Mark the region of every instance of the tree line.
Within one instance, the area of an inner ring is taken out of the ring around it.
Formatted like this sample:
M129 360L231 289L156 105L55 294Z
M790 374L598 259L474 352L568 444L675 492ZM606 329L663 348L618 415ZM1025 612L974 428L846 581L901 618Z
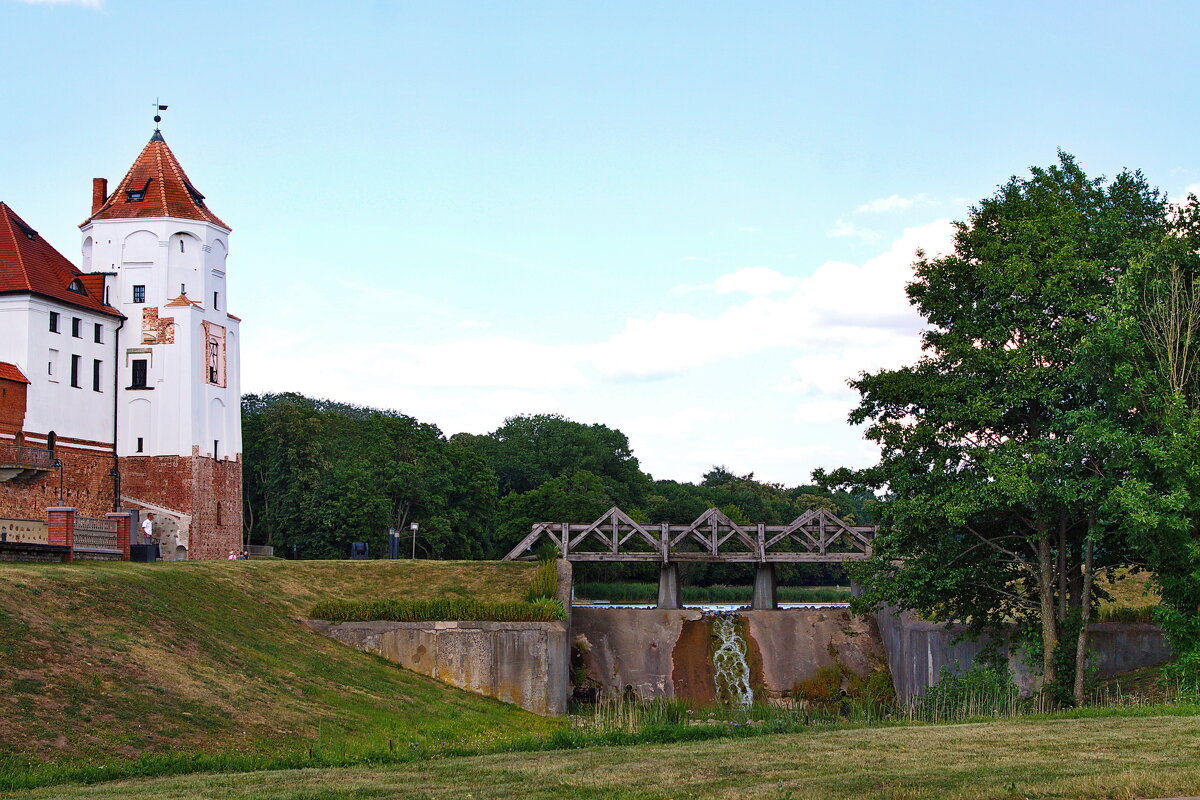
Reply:
M697 483L657 480L642 470L624 433L602 424L584 424L556 415L514 415L491 433L444 436L437 427L401 413L284 393L245 396L242 403L245 523L250 543L274 545L278 554L306 558L345 558L351 542L366 541L375 555L385 552L388 527L402 531L405 554L411 551L409 524L418 522L417 557L445 559L500 558L528 534L533 523L545 521L590 522L617 505L643 523L690 522L711 507L719 507L736 522L788 523L809 508L823 507L861 523L870 519L873 494L829 490L815 485L788 487L714 467ZM750 574L738 565L689 565L686 580L704 583L747 583ZM653 565L580 565L589 579L652 578ZM846 581L840 568L815 566L784 571L783 578L823 583Z

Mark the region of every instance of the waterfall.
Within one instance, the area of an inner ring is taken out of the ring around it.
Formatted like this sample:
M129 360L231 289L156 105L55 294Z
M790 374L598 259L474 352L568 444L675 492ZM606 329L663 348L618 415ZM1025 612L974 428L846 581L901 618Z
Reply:
M753 691L751 687L750 667L746 659L747 646L738 629L735 616L718 615L713 618L712 628L717 638L718 644L713 654L715 694L717 702L740 708L749 708L753 703Z

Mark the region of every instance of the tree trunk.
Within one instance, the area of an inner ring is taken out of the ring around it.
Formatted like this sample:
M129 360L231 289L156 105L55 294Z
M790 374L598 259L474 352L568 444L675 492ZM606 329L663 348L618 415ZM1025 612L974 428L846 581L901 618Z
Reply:
M1084 544L1083 573L1083 585L1081 595L1081 622L1076 645L1074 687L1073 693L1076 706L1082 705L1084 701L1084 671L1086 659L1088 636L1088 625L1090 618L1090 601L1093 579L1093 542L1089 535ZM1089 523L1089 534L1093 525Z
M1055 672L1053 658L1058 642L1054 595L1054 559L1051 552L1049 531L1045 528L1041 528L1037 551L1039 568L1039 587L1043 651L1042 690L1043 695L1047 693L1051 684L1055 681Z
M1060 512L1057 541L1057 556L1056 560L1058 589L1058 619L1060 623L1066 620L1068 611L1067 560L1067 531L1068 523L1067 514L1064 510Z

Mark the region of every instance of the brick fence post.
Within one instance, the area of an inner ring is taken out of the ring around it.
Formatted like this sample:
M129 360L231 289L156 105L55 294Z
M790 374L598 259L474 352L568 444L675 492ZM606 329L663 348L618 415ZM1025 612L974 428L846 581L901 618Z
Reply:
M128 562L130 555L132 516L130 512L111 512L106 514L106 518L113 519L116 521L117 529L117 539L118 547L121 552L121 560Z
M48 544L64 546L68 548L64 556L64 562L73 562L74 551L75 507L51 507L46 510L49 516L48 531Z

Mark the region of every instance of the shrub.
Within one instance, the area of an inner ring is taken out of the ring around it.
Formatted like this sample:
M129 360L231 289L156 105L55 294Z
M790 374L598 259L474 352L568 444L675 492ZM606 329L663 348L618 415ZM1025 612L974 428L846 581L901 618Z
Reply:
M329 600L318 603L312 610L312 618L338 622L353 621L385 621L408 622L441 621L555 621L565 619L565 610L558 599L543 598L526 602L489 602L466 599L411 600L389 599L362 601Z
M840 697L843 675L840 665L835 663L821 667L813 676L798 682L793 686L792 697L803 699L815 703L828 703Z

